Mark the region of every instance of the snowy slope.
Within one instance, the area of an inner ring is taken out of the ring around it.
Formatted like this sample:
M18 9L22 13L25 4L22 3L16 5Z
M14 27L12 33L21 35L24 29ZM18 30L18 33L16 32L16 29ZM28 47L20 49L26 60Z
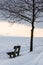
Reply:
M29 39L31 38L26 37L28 38L22 37L2 37L4 36L0 37L0 65L43 65L43 37L41 38L34 38L34 47L33 45L34 49L33 52L30 53L29 50L30 43L29 45L30 42ZM20 56L12 59L9 59L9 56L5 53L8 51L14 50L13 49L14 44L15 45L21 45L21 47Z
M0 62L1 65L43 65L43 52L39 54L36 52L37 53L31 52L33 53L29 53L23 56L15 58L16 59L1 59ZM2 62L3 60L3 64ZM39 60L40 60L40 61L39 62Z

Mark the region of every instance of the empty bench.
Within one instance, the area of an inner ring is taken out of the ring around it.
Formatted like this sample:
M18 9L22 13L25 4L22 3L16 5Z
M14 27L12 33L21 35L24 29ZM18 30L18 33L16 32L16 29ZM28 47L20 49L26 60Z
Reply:
M14 58L18 56L19 56L20 50L20 46L14 46L14 51L8 52L6 53L8 54L10 58Z

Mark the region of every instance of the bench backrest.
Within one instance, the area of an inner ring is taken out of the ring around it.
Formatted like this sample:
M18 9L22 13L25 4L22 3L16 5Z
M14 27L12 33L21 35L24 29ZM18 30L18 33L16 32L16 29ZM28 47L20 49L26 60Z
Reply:
M14 46L14 51L16 56L19 56L20 50L20 46Z

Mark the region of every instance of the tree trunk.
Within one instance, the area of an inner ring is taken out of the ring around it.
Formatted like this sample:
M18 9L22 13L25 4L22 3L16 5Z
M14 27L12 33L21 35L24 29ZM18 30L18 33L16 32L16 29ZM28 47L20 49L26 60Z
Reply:
M34 4L35 0L33 0L33 10L32 15L33 13L32 20L32 24L31 35L30 46L30 52L33 51L33 37L34 31L34 27L35 15L35 2Z
M33 51L33 37L34 31L34 27L33 25L31 31L31 35L30 46L30 52Z

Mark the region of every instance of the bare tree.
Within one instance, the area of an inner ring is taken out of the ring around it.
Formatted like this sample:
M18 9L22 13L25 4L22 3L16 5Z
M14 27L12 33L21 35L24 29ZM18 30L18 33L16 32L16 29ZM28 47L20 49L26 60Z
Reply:
M33 51L33 38L34 30L34 26L35 22L42 22L43 20L41 20L41 17L43 17L43 0L3 0L5 1L1 0L0 5L0 10L4 10L3 11L8 13L9 14L5 17L8 18L9 18L13 20L14 22L15 18L20 21L20 20L24 20L30 23L31 23L32 29L31 28L31 33L30 46L30 52Z

